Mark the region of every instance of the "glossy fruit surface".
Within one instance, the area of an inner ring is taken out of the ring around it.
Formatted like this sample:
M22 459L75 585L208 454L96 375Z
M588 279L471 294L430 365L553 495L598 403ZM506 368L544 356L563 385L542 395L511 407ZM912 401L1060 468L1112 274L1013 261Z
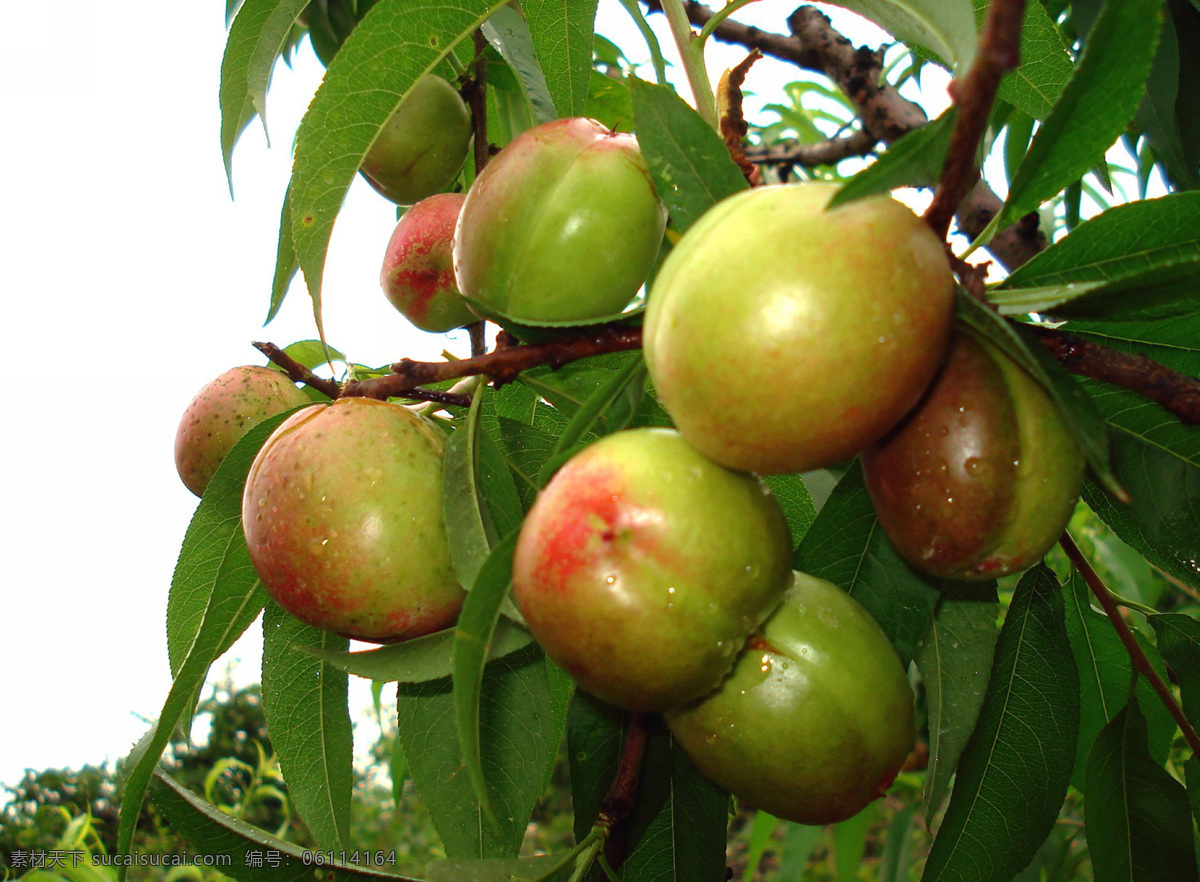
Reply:
M460 290L483 308L528 321L567 321L606 317L619 313L632 299L652 268L662 241L666 218L634 136L612 132L594 120L574 118L548 122L522 133L494 157L470 189L456 235L455 260Z
M446 538L442 499L443 438L439 431L401 406L360 397L310 407L293 415L269 437L251 467L243 499L243 524L251 559L265 588L286 611L308 624L361 640L391 642L431 633L453 624L465 596L455 577Z
M792 547L783 515L775 500L757 479L716 466L698 454L670 429L637 429L606 436L570 459L542 491L521 528L514 561L513 595L532 632L549 655L586 690L611 703L633 710L663 709L698 697L714 689L732 664L745 639L771 611L787 584Z
M857 602L832 584L797 572L780 607L750 641L720 690L692 705L666 715L673 736L702 774L740 798L745 804L802 824L821 825L851 817L888 789L914 742L913 695L899 660L880 627Z
M965 328L957 328L946 363L918 409L892 433L862 456L864 475L881 525L898 552L915 566L935 576L960 579L988 579L1023 570L1041 559L1065 528L1078 498L1085 464L1083 456L1048 394L1015 363Z
M202 496L213 474L227 454L249 429L266 418L309 403L311 399L284 374L262 366L240 366L228 370L202 388L186 409L177 430L174 453L178 473L188 489L198 496Z
M402 205L410 205L446 189L453 183L464 163L471 143L472 127L470 113L456 89L444 79L428 74L416 83L381 131L363 159L360 171L373 188L387 199Z
M727 467L766 473L806 471L842 461L877 440L914 406L937 369L948 341L953 307L953 281L940 240L908 208L886 196L870 197L825 211L825 205L837 190L834 185L813 183L752 189L718 203L695 223L667 258L652 287L645 322L644 356L661 400L684 437L706 455Z
M427 197L411 207L398 222L387 245L381 272L381 286L389 302L418 328L431 332L445 332L477 320L458 291L454 274L452 250L454 230L465 195L446 193Z

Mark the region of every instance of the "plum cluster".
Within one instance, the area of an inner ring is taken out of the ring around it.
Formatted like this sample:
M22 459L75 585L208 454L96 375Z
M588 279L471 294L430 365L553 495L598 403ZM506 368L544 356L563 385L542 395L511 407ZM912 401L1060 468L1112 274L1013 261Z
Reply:
M913 745L913 697L904 669L883 630L858 603L834 585L791 570L793 542L781 509L760 476L834 467L859 454L880 523L902 557L929 575L951 579L991 578L1025 569L1043 556L1069 519L1082 481L1083 457L1046 392L1015 363L954 319L955 286L942 243L912 211L885 195L829 207L836 187L812 183L751 189L714 205L668 252L651 284L644 320L644 356L653 386L676 429L632 429L605 436L569 459L540 493L520 529L514 556L513 597L533 636L584 690L627 710L664 712L676 740L702 772L746 801L784 818L815 824L848 818L887 789ZM387 246L380 282L389 301L419 328L440 333L486 317L516 327L598 324L623 316L661 256L667 217L635 138L586 119L556 120L523 133L494 158L465 194L447 193L470 147L470 119L452 86L428 76L403 103L362 164L365 178L407 209ZM247 479L241 516L251 557L266 589L289 612L310 624L363 640L392 643L452 625L465 597L453 569L442 511L443 432L407 408L387 402L343 399L302 409L282 423L259 452ZM181 476L198 495L220 459L249 424L309 401L285 377L264 368L238 368L202 392L186 414L175 450Z

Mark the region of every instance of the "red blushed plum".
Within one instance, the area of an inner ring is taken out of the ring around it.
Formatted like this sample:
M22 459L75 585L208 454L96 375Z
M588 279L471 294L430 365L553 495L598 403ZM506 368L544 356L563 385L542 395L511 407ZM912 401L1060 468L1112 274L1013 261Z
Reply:
M716 692L694 704L666 714L672 734L700 772L748 805L788 820L811 825L834 823L853 816L888 789L915 742L913 695L901 663L883 631L865 609L835 585L798 572L783 601L739 657L733 671Z
M205 386L188 405L177 429L174 452L177 470L185 485L197 496L202 496L212 476L227 454L250 428L265 419L311 402L308 396L284 374L262 366L241 366L230 369Z
M916 567L938 577L960 579L991 579L1022 570L1041 559L1061 534L1071 516L1080 491L1085 462L1081 452L1048 394L1013 361L965 328L958 327L946 363L922 403L896 430L862 455L864 475L880 524L899 553Z
M447 543L442 504L443 435L425 421L401 406L374 400L351 398L308 408L293 415L270 436L250 468L243 499L243 524L250 556L263 585L281 607L305 623L357 639L381 643L405 640L439 630L454 623L465 595L456 580Z
M716 688L748 636L770 612L787 585L792 545L780 506L757 478L722 468L701 456L670 429L637 429L606 436L570 459L542 491L522 526L514 556L513 595L532 632L550 657L569 672L582 688L608 702L633 710L660 710L692 700Z
M826 209L837 188L827 183L760 187L727 198L702 215L667 257L652 286L645 319L644 356L661 401L685 439L707 456L728 467L762 473L799 472L836 464L878 440L917 403L943 358L952 324L954 284L942 243L919 217L885 194ZM714 365L720 365L721 383L712 382Z
M447 80L428 74L416 83L381 130L363 159L360 170L363 176L377 192L397 204L410 205L446 189L453 184L467 157L471 142L472 126L470 114L457 90Z
M419 202L407 211L396 225L386 249L381 274L381 286L389 302L418 328L431 332L442 333L478 320L458 291L454 273L452 249L455 227L465 194L437 194Z
M471 187L458 226L454 250L459 288L479 311L531 322L583 321L616 315L632 300L652 268L662 242L667 212L657 196L647 166L633 135L615 133L592 119L574 118L547 122L519 135L494 158Z

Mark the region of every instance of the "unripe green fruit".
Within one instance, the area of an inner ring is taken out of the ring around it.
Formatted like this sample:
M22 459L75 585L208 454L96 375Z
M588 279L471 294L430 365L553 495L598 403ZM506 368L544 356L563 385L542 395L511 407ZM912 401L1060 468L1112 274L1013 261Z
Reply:
M386 249L381 272L381 286L389 302L418 328L431 332L445 332L478 320L458 291L454 273L452 250L454 230L465 195L448 193L431 196L411 207L397 223Z
M695 699L717 687L746 638L770 612L787 584L792 549L785 520L775 500L757 479L719 467L698 454L670 429L637 429L606 436L572 458L541 492L521 528L514 559L513 588L515 601L544 650L586 690L610 703L633 710L659 710Z
M673 736L701 773L749 805L794 822L820 826L849 818L887 790L905 760L914 741L913 695L898 657L879 626L856 601L833 584L798 572L782 603L738 658L735 668L716 693L666 716Z
M619 313L633 298L655 263L665 227L666 213L655 192L647 166L632 135L614 133L592 119L574 118L548 122L522 133L493 158L471 188L460 219L454 250L459 289L481 308L531 322L598 319Z
M470 113L456 89L444 79L428 74L417 82L382 129L364 157L359 171L377 192L397 204L410 205L446 189L453 183L464 163L471 143L472 125Z
M284 374L262 366L240 366L228 370L202 388L186 409L177 430L174 449L177 470L185 485L197 496L202 496L212 476L227 454L250 428L267 418L309 403L311 399Z
M447 543L442 504L443 435L425 421L399 405L369 399L351 398L311 407L292 415L269 437L250 468L243 499L243 525L251 560L265 588L282 608L305 623L357 639L383 643L417 637L445 628L455 621L465 595L456 580Z
M1079 494L1086 461L1049 395L1012 360L960 325L955 334L946 363L918 409L879 444L862 454L867 486L881 525L897 551L916 567L935 576L959 579L991 579L1022 570L1041 559L1061 534L1071 516Z
M914 406L935 373L950 337L954 284L941 241L909 209L883 194L824 210L837 187L814 183L752 189L724 200L701 217L667 258L653 284L645 319L644 356L661 401L685 439L710 458L729 467L763 473L796 472L829 466L849 457L877 440Z

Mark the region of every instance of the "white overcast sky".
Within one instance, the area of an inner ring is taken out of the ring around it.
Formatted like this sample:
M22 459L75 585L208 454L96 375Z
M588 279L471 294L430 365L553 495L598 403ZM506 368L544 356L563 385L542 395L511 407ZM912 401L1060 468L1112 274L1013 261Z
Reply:
M282 344L315 336L308 298L296 285L276 322L262 329L273 266L280 203L288 175L292 134L323 73L305 44L293 70L278 66L267 104L273 146L268 150L260 125L251 126L234 154L235 201L230 200L220 154L217 94L224 38L223 2L100 5L89 0L6 4L4 65L0 80L0 176L0 293L5 305L3 338L9 405L0 444L3 477L0 584L0 784L15 784L25 768L76 766L121 757L156 717L169 687L164 621L167 591L181 539L197 502L176 477L171 449L179 416L198 388L232 365L262 362L249 341L265 338ZM436 358L447 340L413 330L385 301L378 288L379 262L393 225L394 208L357 181L335 228L325 281L327 338L358 362L380 364L405 356ZM646 52L617 0L601 0L600 30L641 61ZM742 10L738 19L779 31L795 3L766 0ZM237 682L257 682L259 632L256 624L226 658L240 658ZM768 59L755 68L747 85L765 96L792 77L786 66ZM713 43L708 56L713 75L744 58L744 51ZM362 683L351 698L358 710L370 705ZM854 39L879 41L879 32L858 30ZM942 91L934 88L935 112L945 103Z

